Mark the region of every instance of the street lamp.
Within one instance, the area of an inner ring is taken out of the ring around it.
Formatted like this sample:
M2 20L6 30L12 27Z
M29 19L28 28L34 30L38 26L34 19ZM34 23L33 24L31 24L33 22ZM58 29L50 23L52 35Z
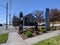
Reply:
M8 27L8 1L6 4L6 7L2 5L0 5L2 7L6 8L6 30Z

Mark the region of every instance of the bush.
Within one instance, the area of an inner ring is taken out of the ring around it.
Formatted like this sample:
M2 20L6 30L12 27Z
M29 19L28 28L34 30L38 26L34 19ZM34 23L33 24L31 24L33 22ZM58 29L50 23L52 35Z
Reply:
M56 30L56 27L52 27L54 26L50 27L50 30Z
M42 25L40 28L41 31L41 29L45 29L44 25L43 27Z
M27 37L32 37L32 33L28 31L26 31L25 34Z
M46 29L42 29L41 32L46 33Z
M40 28L43 29L45 29L45 27Z

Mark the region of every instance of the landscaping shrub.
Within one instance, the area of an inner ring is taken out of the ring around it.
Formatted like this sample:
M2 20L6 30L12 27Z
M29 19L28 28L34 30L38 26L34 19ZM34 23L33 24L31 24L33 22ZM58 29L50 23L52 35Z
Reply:
M42 31L40 32L46 33L46 29L43 29L39 31Z
M28 31L26 31L25 34L27 37L32 37L32 33Z
M42 29L46 29L45 28L44 26L40 26L40 30Z
M56 30L56 27L52 27L54 26L50 27L50 30L53 30L51 31Z
M40 28L43 29L45 29L45 27Z

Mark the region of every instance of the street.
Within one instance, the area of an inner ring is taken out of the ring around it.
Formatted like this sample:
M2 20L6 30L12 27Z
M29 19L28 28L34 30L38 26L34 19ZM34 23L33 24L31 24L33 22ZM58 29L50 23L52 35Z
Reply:
M12 26L8 26L8 28L7 30L5 24L4 26L0 26L0 34L2 33L11 32L9 33L13 32L16 32L17 30Z

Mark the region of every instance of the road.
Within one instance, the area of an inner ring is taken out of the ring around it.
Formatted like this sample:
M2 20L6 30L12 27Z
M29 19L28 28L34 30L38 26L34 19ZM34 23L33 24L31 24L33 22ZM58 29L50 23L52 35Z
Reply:
M17 30L12 26L8 26L8 28L7 30L5 24L4 26L0 26L0 33L4 33L8 32L12 33L10 32L16 32Z
M17 32L19 29L19 27L15 27L18 29L14 29L16 28L12 26L8 26L8 28L7 30L5 24L4 26L0 26L0 33L11 32L9 33L13 32ZM24 28L30 28L35 26L24 26ZM60 24L54 24L54 26L60 26ZM52 26L52 24L49 25Z

